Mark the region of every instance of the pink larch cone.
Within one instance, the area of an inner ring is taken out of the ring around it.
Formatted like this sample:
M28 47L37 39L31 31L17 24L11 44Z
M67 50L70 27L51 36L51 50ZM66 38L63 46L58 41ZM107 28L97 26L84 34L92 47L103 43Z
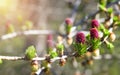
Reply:
M67 18L66 17L65 22L67 25L72 25L73 23L72 19L71 18Z
M53 47L53 35L52 34L48 34L47 39L47 43L48 47Z
M91 26L93 28L98 28L99 26L99 22L98 21L94 19L93 21L92 19Z
M98 39L99 38L99 34L97 29L95 28L91 28L90 31L90 35L91 39L96 39L94 38Z
M84 33L80 32L78 32L76 36L76 43L80 43L84 44L86 40Z

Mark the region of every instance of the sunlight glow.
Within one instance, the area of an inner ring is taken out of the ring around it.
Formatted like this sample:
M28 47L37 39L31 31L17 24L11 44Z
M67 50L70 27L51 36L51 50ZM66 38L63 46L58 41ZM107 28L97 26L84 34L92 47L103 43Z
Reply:
M9 0L0 0L0 8L2 8L9 7L11 3L11 1Z
M17 7L17 1L19 0L0 0L0 15L5 15L11 12L16 11Z

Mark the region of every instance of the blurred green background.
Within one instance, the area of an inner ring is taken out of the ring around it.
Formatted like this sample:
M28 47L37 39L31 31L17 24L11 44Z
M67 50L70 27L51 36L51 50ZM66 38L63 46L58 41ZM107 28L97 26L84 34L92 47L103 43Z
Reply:
M16 32L21 31L26 29L25 26L28 21L33 25L33 28L31 29L40 29L40 30L44 29L49 30L53 30L58 31L58 29L65 19L67 17L71 14L71 10L72 4L73 2L74 4L75 0L0 0L0 36L6 34L6 24L8 23L13 24L14 27ZM94 61L94 65L93 66L85 67L81 66L80 62L76 63L78 67L76 69L73 65L72 59L68 59L68 61L65 66L61 67L59 66L57 62L56 62L52 64L53 68L51 70L52 74L50 75L82 75L79 73L86 72L83 74L88 75L120 75L120 59L114 58L115 59L107 60L106 59L98 60ZM33 35L26 36L20 35L22 36L17 36L17 37L5 40L0 40L0 55L13 56L24 56L25 49L29 46L33 44L36 48L39 56L44 56L46 52L46 35L37 35L33 36ZM27 61L11 61L3 60L4 63L0 65L0 75L30 75L30 67ZM77 17L77 21L87 14L92 13L97 10L97 0L82 0L81 3L81 5L79 7L79 11ZM120 37L120 33L119 35L120 28L118 28L115 32L117 37L116 41L114 43L115 47L112 54L116 56L119 56L120 52L120 46L119 48L120 42L119 43ZM107 48L103 48L104 50L108 50Z

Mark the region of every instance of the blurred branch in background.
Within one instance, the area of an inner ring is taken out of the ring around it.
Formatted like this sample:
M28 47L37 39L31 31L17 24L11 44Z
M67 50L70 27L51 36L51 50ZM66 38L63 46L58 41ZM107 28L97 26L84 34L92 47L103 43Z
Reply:
M4 40L12 38L23 35L25 36L30 35L44 35L51 34L55 34L55 32L54 31L46 30L29 30L27 31L19 32L15 32L3 35L0 37L0 40Z

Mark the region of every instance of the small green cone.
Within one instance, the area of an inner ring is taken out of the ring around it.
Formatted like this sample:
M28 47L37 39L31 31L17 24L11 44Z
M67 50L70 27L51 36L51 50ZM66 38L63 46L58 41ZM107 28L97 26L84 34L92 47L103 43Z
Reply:
M0 64L4 63L3 62L1 58L0 60Z
M36 50L34 46L29 46L31 47L28 47L25 53L25 55L26 59L31 60L35 57L36 57Z

